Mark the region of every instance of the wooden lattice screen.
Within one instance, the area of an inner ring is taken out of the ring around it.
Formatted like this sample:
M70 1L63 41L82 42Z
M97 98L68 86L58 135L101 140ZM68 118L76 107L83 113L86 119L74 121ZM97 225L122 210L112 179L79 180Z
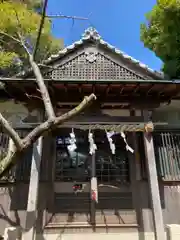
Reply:
M161 132L154 132L153 135L154 147L157 170L157 173L159 178L164 181L180 181L180 132L170 131L166 131ZM147 180L146 159L144 148L143 133L137 133L138 147L138 152L140 156L141 168L141 175L143 179Z
M157 168L158 173L162 180L167 181L180 181L180 132L172 132L168 131L170 132L160 132L154 133L154 145L156 158Z
M30 176L32 158L32 154L33 146L32 146L26 150L21 156L22 158L3 178L4 179L0 179L0 182L29 182ZM49 170L49 163L51 163L52 159L49 159L49 155L45 152L42 156L41 166L40 177L40 181L47 181L51 178L51 174ZM0 136L0 152L6 154L8 147L9 142L9 138L7 134L6 134L1 131ZM21 138L25 137L29 131L25 130L18 130L18 132ZM52 142L48 143L48 149L49 147L51 152L51 146L52 148L51 143ZM43 149L45 149L45 151L47 147L43 145Z
M0 134L0 159L4 158L6 155L8 149L9 143L9 139L8 135L1 131ZM0 181L12 181L10 182L14 181L14 177L15 173L13 168L12 170L11 170L4 176L3 177Z
M67 154L68 137L69 131L65 132L60 132L56 142L56 153L54 201L51 207L52 208L47 210L52 213L51 224L58 225L62 225L66 223L71 224L81 225L89 223L92 215L95 215L96 224L106 225L107 224L137 224L136 214L134 208L132 200L132 194L130 188L129 168L127 154L124 143L121 137L118 134L114 140L116 143L116 154L112 156L107 138L104 131L94 131L94 138L97 145L96 158L96 174L98 182L98 197L99 201L93 209L91 207L91 202L90 183L92 167L92 158L89 154L88 131L75 131L77 149L72 153ZM78 182L83 183L84 187L82 192L75 194L73 191L73 186L74 182Z
M22 157L23 159L14 166L0 181L2 182L6 182L23 181L29 181L31 163L32 153L32 148L28 148L23 155L22 153ZM8 149L9 142L9 138L7 134L3 132L1 132L0 135L0 147L1 157L5 156ZM20 136L20 137L24 137L27 133L27 130L19 131L18 132Z
M90 63L87 59L87 57L86 53L82 53L70 61L59 66L54 70L52 72L52 76L50 72L48 77L53 77L51 78L55 80L68 79L81 79L88 80L86 79L92 80L105 79L103 80L114 79L118 80L121 79L143 79L144 77L143 78L126 68L109 59L105 56L99 53L96 56L94 61Z

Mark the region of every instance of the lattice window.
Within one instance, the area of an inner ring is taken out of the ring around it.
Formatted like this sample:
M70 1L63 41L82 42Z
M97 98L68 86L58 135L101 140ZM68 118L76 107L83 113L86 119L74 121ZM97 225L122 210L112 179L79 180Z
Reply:
M8 147L9 142L9 138L8 135L2 132L0 134L0 154L1 158L6 154Z
M113 139L116 145L116 153L113 158L106 135L104 131L94 131L94 139L97 145L96 158L96 174L98 181L98 193L99 203L92 207L90 194L91 190L90 179L91 179L92 161L92 157L89 153L88 131L81 131L75 130L77 148L73 156L66 150L69 143L68 136L72 129L62 129L57 138L57 151L55 173L55 185L54 202L51 209L47 210L52 212L51 224L63 225L68 223L68 225L74 224L79 225L91 223L92 216L95 216L96 224L106 225L111 224L136 224L137 222L135 210L134 211L132 200L132 195L129 184L129 167L127 155L124 144L119 134ZM73 188L74 183L82 183L84 186L82 192L74 193Z
M0 159L3 159L6 155L8 149L9 143L9 139L8 135L3 132L1 128L0 139ZM0 179L0 181L13 181L14 179L14 169L12 170L10 170L6 175L1 178L3 179Z
M84 134L84 131L80 132L79 133L77 137L77 149L74 151L68 151L67 147L69 144L69 134L71 130L70 129L66 131L61 133L60 134L58 138L57 136L56 153L56 159L55 176L55 180L60 181L58 180L67 181L89 181L90 174L89 169L89 155L87 134Z
M18 162L17 163L0 181L6 182L23 181L29 181L31 163L32 155L32 147L28 149L22 154L22 160ZM6 134L2 132L0 134L0 149L1 153L5 156L7 152L9 143L9 136ZM23 138L27 133L27 131L21 131L19 130L18 132L21 138Z
M81 79L96 80L101 79L105 80L116 79L143 79L143 78L127 69L110 60L106 57L99 53L96 56L96 60L90 63L87 59L87 55L84 53L78 56L72 60L59 67L59 69L56 69L52 71L52 79L56 80L65 79Z
M158 133L154 133L154 144L156 159L158 175L165 181L180 181L180 133L178 132L156 132Z
M77 131L76 133L77 149L72 152L68 151L67 147L69 144L69 138L68 133L70 133L70 129L63 132L58 138L57 136L56 153L55 181L89 181L91 174L91 157L89 154L88 131ZM108 141L106 135L104 131L96 131L94 134L94 138L98 148L96 152L96 174L99 182L110 182L129 183L129 166L127 152L123 141L120 135L117 135L113 138L116 145L116 154L112 156L110 149Z
M95 141L97 145L98 149L96 152L96 174L99 182L103 183L104 182L110 182L108 183L114 182L123 184L124 183L128 183L129 181L129 165L127 152L125 148L125 144L120 135L115 135L113 138L116 148L115 155L112 155L110 149L108 140L104 131L96 131L95 134Z

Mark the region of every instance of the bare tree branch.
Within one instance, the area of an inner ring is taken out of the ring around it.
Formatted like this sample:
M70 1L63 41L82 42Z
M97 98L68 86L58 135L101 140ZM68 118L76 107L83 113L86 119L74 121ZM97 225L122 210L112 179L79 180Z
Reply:
M49 68L47 69L57 70L62 69L60 67L56 67L45 65L47 64L39 63L38 66L40 67Z
M1 160L0 163L0 177L1 179L6 172L7 174L7 172L13 164L15 164L18 158L19 151L18 153L17 149L14 149L14 151L11 151L9 148L6 156L6 157Z
M20 40L2 31L0 31L0 35L5 36L11 39L16 42L16 43L21 44Z
M27 137L25 137L24 142L25 146L30 140L31 139L38 139L44 132L48 130L52 130L59 125L66 121L75 116L84 110L92 101L96 99L96 96L93 94L89 95L91 96L86 96L82 102L76 107L68 112L60 116L55 118L53 122L52 122L48 120L42 124L38 126L27 135Z
M45 85L43 77L39 68L36 62L33 60L33 56L31 55L29 55L29 61L36 78L36 81L40 90L41 94L44 104L47 115L49 120L51 120L55 118L55 115L53 107L51 101L46 85Z
M50 97L43 78L40 70L37 63L34 61L33 57L30 53L20 33L17 33L19 37L19 39L17 39L10 35L1 31L0 30L0 34L8 37L20 44L24 49L28 56L29 60L29 62L35 75L36 79L36 81L40 90L44 104L45 108L48 118L52 120L55 116L54 110L51 102Z
M77 20L88 20L88 18L76 16L71 16L65 15L59 14L61 15L48 15L44 17L49 18L63 18Z
M0 31L0 35L5 36L9 38L20 45L23 49L24 47L25 52L29 55L30 54L28 49L26 45L24 43L20 34L20 33L17 32L16 35L17 33L18 38L15 38L15 37L8 34L2 31Z
M44 24L46 11L47 6L48 2L48 0L44 0L43 3L42 15L41 20L39 27L36 41L33 53L33 59L35 59L36 55L36 54L40 40L41 35Z
M79 105L70 111L58 117L55 116L54 108L53 108L51 99L50 98L49 93L43 78L42 74L38 65L34 60L34 56L38 46L42 28L43 26L47 1L45 0L44 7L44 11L41 23L38 34L38 38L36 43L36 47L33 54L31 54L28 48L28 44L19 31L17 33L18 39L4 32L0 31L0 35L5 36L9 38L20 45L24 50L27 54L30 65L35 76L38 87L41 94L47 116L47 121L41 124L34 129L23 139L20 138L17 132L13 129L5 118L0 113L0 123L5 129L11 139L10 139L8 151L6 157L0 161L0 177L14 164L20 159L21 159L20 155L22 151L23 151L29 147L41 136L47 131L51 131L56 128L61 124L78 114L86 108L92 101L96 99L96 95L92 94L84 99ZM16 11L18 24L19 28L21 26L19 20L18 16Z
M2 177L4 173L8 170L10 166L14 164L20 159L19 154L26 149L40 137L38 136L44 135L42 134L48 131L51 131L57 127L61 124L80 113L82 111L94 100L96 99L96 96L94 94L90 94L92 95L85 97L83 101L76 107L70 111L58 117L55 117L53 122L48 120L38 126L27 135L22 141L23 141L23 145L21 150L20 152L17 148L11 149L10 148L6 157L0 161L0 177Z
M28 48L25 43L24 39L23 38L19 32L17 32L17 36L19 37L19 42L22 47L25 51L27 53L28 57L32 55L31 54Z
M42 98L38 96L34 95L32 95L25 93L26 96L30 99L30 98L34 98L38 99L42 101Z
M13 141L17 149L20 149L18 150L22 149L23 146L22 141L17 132L12 128L8 122L3 116L0 112L0 125L2 125L2 126Z

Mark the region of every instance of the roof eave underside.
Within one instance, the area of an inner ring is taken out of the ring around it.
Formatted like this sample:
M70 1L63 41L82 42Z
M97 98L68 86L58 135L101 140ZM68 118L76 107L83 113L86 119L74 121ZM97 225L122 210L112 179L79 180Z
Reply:
M93 92L96 94L100 94L104 97L104 93L109 94L114 94L122 97L127 95L127 96L135 98L142 98L145 96L149 99L155 97L162 100L166 98L171 99L180 99L180 81L155 80L135 80L137 79L129 80L124 79L118 80L100 80L92 81L94 80L89 81L81 80L57 80L57 81L49 79L45 79L45 81L50 88L57 94L66 92L75 94L75 96L79 92L83 93L85 89L86 94L90 94ZM24 89L23 92L26 93L29 91L34 93L37 91L37 87L35 79L13 79L5 78L0 81L4 83L5 89L9 89L9 91L16 93L20 90ZM1 92L5 91L2 88ZM14 92L16 88L18 90Z

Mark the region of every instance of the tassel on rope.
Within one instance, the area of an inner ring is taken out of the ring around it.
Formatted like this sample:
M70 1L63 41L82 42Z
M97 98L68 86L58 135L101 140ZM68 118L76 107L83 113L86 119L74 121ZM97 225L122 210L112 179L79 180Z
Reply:
M154 130L154 126L152 122L151 121L147 123L146 122L144 129L145 127L145 132L150 133L148 132L153 132Z

